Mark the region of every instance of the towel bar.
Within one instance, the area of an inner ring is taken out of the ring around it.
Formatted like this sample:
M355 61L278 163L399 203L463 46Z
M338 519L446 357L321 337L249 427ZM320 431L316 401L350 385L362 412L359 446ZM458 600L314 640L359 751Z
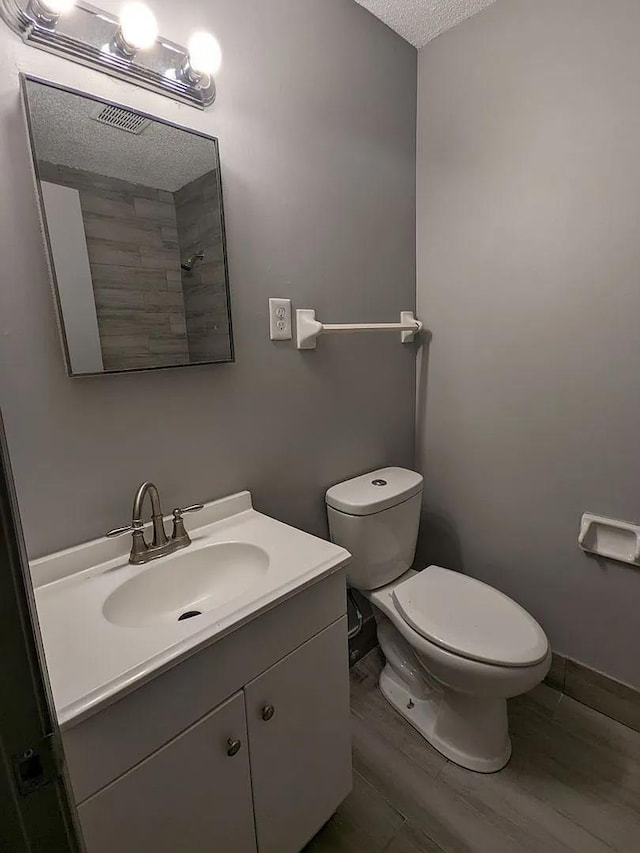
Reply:
M408 343L413 341L416 334L423 329L423 323L415 317L414 311L401 311L399 323L359 324L325 324L316 320L315 309L297 309L296 314L296 340L298 349L315 349L317 340L320 335L328 333L337 333L378 332L396 331L401 333L401 343Z

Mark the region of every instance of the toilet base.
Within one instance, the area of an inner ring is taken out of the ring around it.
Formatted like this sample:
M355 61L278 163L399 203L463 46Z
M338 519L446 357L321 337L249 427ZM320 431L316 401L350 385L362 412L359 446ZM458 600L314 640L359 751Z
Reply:
M418 697L387 662L380 675L379 684L381 692L390 703L431 745L448 759L465 768L479 773L492 773L501 770L509 761L512 749L509 737L506 700L480 697L456 692L440 686L428 688L422 697Z

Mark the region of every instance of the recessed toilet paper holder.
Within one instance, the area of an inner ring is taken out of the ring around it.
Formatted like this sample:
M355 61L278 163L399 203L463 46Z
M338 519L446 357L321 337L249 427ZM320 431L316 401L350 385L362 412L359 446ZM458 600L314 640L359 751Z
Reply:
M578 540L579 547L583 550L610 559L633 565L640 566L640 525L588 513L584 513L581 520L580 530Z

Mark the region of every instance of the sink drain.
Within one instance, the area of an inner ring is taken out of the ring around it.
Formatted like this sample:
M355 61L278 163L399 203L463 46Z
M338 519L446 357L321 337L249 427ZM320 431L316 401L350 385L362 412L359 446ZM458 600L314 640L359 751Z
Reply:
M182 621L196 617L202 615L201 611L194 610L192 611L188 611L182 614L178 619L178 621Z

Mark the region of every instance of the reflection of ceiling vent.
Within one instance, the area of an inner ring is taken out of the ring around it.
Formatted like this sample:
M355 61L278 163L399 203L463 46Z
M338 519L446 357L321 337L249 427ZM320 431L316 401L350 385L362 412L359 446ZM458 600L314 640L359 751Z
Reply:
M140 134L150 124L150 120L140 115L120 107L108 105L99 107L91 116L95 120L120 130L135 134Z

